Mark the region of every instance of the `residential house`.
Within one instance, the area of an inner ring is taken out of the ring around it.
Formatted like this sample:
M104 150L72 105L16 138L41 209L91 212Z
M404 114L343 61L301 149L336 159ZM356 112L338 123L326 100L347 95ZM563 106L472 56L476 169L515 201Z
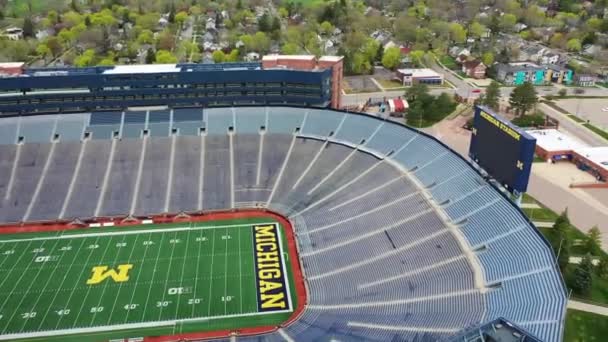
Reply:
M550 52L540 57L539 62L544 65L551 64L556 64L559 62L560 58L561 57L557 54L552 52Z
M254 52L250 52L246 54L244 58L245 61L256 61L260 59L260 57L259 53Z
M545 47L538 45L528 45L520 48L520 52L519 57L517 60L523 62L527 61L531 61L535 63L538 63L546 51Z
M497 73L496 79L501 82L509 86L518 85L528 82L534 85L544 85L552 83L565 84L571 84L573 74L572 70L566 68L558 65L546 65L542 66L532 63L527 62L525 63L521 63L499 64L496 69Z
M521 23L517 23L514 27L515 32L520 32L524 30L529 27L525 24Z
M583 47L582 54L590 56L592 56L602 51L602 47L596 44L588 44L584 46Z
M398 46L394 41L390 40L391 41L386 42L383 47L384 52L385 51L389 48L395 47L399 47Z
M377 41L378 42L383 45L389 41L391 37L391 33L387 31L383 30L376 30L370 34L370 37Z
M462 64L462 72L472 78L479 79L484 79L486 75L487 66L482 62L478 59L474 59L476 60L467 61Z
M461 56L465 56L467 57L471 55L471 53L469 49L468 48L458 47L456 46L449 49L449 55L453 57L453 58L457 58Z
M23 38L23 30L20 28L14 27L10 27L5 30L4 35L6 37L10 40L15 40L13 41L19 40Z
M574 77L574 84L578 86L585 87L591 87L595 86L596 82L597 82L598 78L596 75L592 74L576 74Z

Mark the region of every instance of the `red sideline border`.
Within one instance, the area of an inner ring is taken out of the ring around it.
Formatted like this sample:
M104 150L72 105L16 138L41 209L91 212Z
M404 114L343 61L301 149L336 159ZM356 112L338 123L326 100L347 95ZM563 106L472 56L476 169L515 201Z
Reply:
M143 218L126 217L108 217L98 218L82 221L70 221L36 222L0 225L0 234L9 234L35 232L44 232L61 231L88 228L92 224L98 224L102 227L126 227L144 224L144 220L152 220L154 224L209 221L235 219L258 218L270 217L276 220L283 226L287 241L291 265L293 272L298 305L294 309L293 313L286 322L279 326L267 326L228 330L145 337L144 342L155 342L190 341L195 340L225 338L232 336L246 336L264 334L273 332L282 327L289 325L301 316L307 303L307 293L302 270L299 260L299 255L293 227L285 217L275 212L264 209L245 209L236 211L224 211L188 214L166 214Z

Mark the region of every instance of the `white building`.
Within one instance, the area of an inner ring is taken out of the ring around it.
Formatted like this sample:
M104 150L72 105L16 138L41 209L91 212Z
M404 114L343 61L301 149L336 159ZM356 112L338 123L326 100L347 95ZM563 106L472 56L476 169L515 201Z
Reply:
M398 77L401 79L404 86L410 86L419 83L435 85L439 85L443 84L444 76L438 73L431 69L426 68L422 69L398 69L397 72Z

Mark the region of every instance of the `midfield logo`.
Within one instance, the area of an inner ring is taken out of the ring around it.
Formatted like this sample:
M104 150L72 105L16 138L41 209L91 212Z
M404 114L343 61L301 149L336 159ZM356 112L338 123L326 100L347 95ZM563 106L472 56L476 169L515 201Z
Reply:
M117 270L111 269L107 266L96 266L92 268L92 275L87 281L87 285L96 285L104 281L105 279L110 278L115 282L125 282L129 280L129 271L133 268L133 264L123 264L117 266Z

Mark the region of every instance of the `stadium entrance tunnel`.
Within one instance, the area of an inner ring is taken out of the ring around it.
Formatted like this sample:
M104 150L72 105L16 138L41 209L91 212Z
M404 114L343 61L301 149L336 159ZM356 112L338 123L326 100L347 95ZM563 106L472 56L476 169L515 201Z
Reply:
M225 337L235 331L236 340L291 341L359 341L448 340L464 329L503 317L545 341L561 341L566 302L565 289L551 248L523 213L464 159L431 136L390 120L365 114L315 108L275 106L246 106L87 113L0 119L0 132L15 132L15 136L0 135L0 222L47 221L41 224L17 224L0 230L14 235L0 235L0 279L16 279L15 283L0 285L0 293L15 293L4 305L0 296L0 339L64 327L83 333L100 333L100 327L146 322L144 336L176 336L183 338ZM74 293L78 305L56 305L64 292ZM157 215L148 220L137 219L157 212L209 212L209 214ZM128 295L135 281L143 287L142 297ZM186 335L202 327L219 335ZM136 261L151 261L150 272L142 272ZM103 306L99 300L116 290L119 294ZM63 286L64 275L84 286ZM235 325L265 327L266 331L243 329ZM49 282L35 281L51 274L58 274ZM69 261L77 250L79 258L72 266ZM50 293L48 300L38 300L40 293ZM93 222L72 219L98 217ZM263 217L241 218L256 212ZM239 338L248 332L260 336ZM83 235L71 243L65 243L76 235ZM97 234L88 236L79 227ZM110 219L130 212L132 216Z

